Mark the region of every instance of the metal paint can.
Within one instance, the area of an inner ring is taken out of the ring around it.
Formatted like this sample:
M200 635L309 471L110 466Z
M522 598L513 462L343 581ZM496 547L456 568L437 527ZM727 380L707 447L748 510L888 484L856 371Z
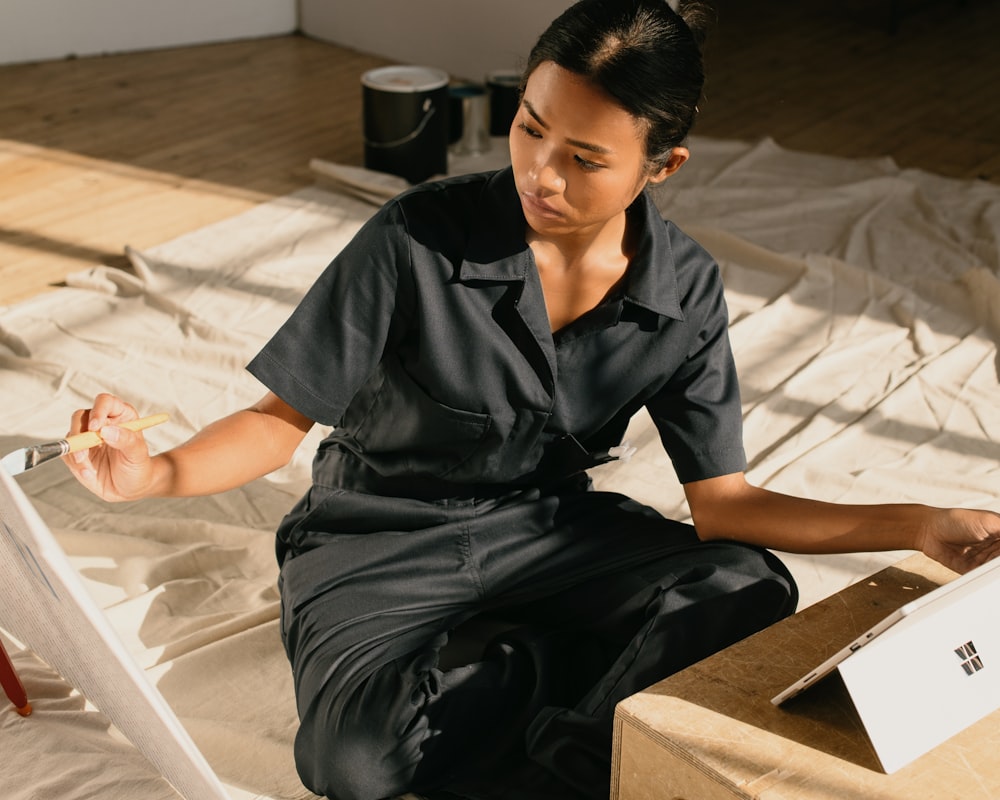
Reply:
M488 116L489 118L488 93L484 86L471 83L464 83L449 86L449 136L450 152L456 155L479 155L489 151L490 147Z
M519 90L521 77L521 73L513 70L498 70L487 73L486 83L490 96L490 108L489 115L491 136L504 136L508 135L520 102Z
M449 74L436 68L421 66L390 66L369 70L362 75L364 152L365 168L401 176L411 183L418 183L434 175L447 173Z

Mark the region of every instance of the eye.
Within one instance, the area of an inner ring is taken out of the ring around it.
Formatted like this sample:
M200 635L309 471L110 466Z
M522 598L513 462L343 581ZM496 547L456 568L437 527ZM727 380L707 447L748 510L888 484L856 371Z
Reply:
M578 155L574 156L574 157L579 166L586 171L598 171L604 168L605 165L590 161Z
M522 121L517 127L530 138L541 138L541 134L537 131Z

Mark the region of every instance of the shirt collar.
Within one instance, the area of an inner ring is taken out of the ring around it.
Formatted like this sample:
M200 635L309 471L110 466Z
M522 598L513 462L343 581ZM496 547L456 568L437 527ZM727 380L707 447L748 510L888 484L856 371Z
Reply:
M464 258L458 275L462 280L524 281L532 264L530 250L524 237L526 222L518 199L511 168L508 167L488 176L483 187L479 210L474 216Z
M484 184L480 213L476 214L459 274L460 280L524 281L532 264L530 250L524 238L525 220L517 195L511 167L507 167L489 176ZM630 265L624 292L624 300L660 315L680 320L683 316L679 301L675 263L668 228L647 192L643 190L627 211L638 223L636 253Z
M646 191L642 191L627 211L638 224L635 254L630 264L625 289L625 300L666 317L682 320L684 316L680 305L676 267L668 224L664 222L660 212Z

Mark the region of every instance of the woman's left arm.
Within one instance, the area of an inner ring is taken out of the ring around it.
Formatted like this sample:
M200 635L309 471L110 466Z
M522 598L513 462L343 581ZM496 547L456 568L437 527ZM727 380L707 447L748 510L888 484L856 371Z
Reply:
M703 539L731 539L787 552L808 553L843 553L907 549L918 550L957 572L964 572L1000 554L1000 514L990 511L966 509L946 509L917 504L891 504L859 505L830 503L785 495L750 485L742 472L685 484L685 491L698 535Z

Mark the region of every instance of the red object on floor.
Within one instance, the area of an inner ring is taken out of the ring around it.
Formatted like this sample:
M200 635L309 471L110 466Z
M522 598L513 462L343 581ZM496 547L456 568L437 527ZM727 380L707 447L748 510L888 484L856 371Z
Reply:
M0 643L0 683L4 692L15 707L20 715L27 716L31 714L32 709L23 686L1 641Z

